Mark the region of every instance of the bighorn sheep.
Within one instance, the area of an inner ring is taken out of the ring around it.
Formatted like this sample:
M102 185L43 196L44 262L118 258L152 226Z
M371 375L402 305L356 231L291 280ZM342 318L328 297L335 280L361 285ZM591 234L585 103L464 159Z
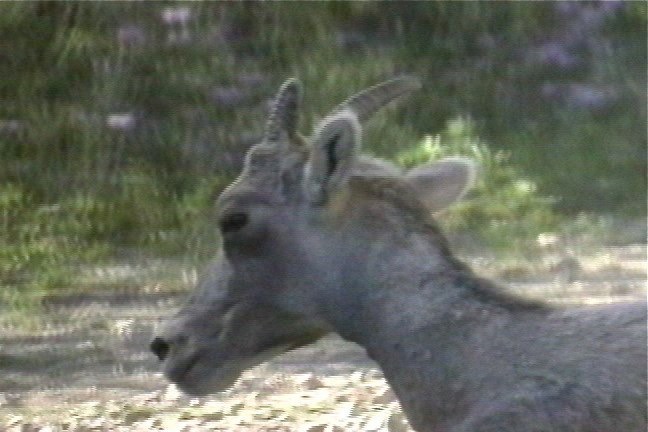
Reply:
M413 427L420 431L485 432L574 431L646 431L646 303L570 308L555 307L515 297L480 278L452 255L431 214L453 203L471 184L475 170L468 160L450 159L404 172L385 162L359 156L362 122L383 105L420 87L418 80L402 76L367 89L341 104L319 123L309 140L296 133L301 85L292 78L281 86L268 119L263 141L249 149L242 174L218 198L219 226L224 241L221 253L188 302L151 343L152 350L163 363L165 375L187 393L197 395L220 391L233 384L243 371L288 350L310 344L331 331L362 346L381 367Z

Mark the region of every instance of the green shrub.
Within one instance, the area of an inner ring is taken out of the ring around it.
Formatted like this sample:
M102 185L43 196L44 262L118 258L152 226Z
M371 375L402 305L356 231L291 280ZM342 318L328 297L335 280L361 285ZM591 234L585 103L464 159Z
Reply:
M450 156L465 156L477 161L480 168L479 178L476 187L469 197L453 206L443 215L444 224L452 231L468 231L479 234L488 244L503 248L514 246L516 242L528 242L536 238L539 233L556 228L559 218L552 208L553 198L539 195L535 183L510 162L509 154L503 151L494 151L476 136L473 122L465 118L458 118L449 122L444 130L438 135L429 135L423 138L417 146L398 155L396 159L403 167L410 167L426 162Z

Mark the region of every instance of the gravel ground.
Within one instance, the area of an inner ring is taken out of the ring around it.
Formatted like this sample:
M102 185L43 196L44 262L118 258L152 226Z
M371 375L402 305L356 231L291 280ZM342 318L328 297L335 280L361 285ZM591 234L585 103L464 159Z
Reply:
M375 364L369 360L361 349L336 337L328 337L313 346L300 349L245 373L235 386L227 392L210 397L188 398L161 377L155 359L147 351L148 342L160 318L171 315L181 303L183 296L150 282L152 275L146 275L134 283L130 280L131 289L100 291L51 300L28 325L17 325L9 320L0 321L0 431L153 431L410 431L398 404ZM481 256L468 258L480 273L506 281L511 290L558 303L599 303L646 297L646 244L600 248L593 252L581 255L548 253L532 265L497 265L495 260ZM114 278L113 285L128 278L129 268L100 270L101 278Z

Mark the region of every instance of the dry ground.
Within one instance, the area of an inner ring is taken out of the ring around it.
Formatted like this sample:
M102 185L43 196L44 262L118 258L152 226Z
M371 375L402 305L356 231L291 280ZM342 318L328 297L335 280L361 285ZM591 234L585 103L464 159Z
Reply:
M358 347L331 336L314 346L297 350L245 374L235 387L223 394L202 398L188 398L166 383L157 371L156 361L147 351L148 341L159 318L170 315L182 301L182 297L150 281L156 278L137 279L136 289L113 290L50 300L39 314L21 325L0 315L0 431L141 431L157 430L180 431L409 431L408 427L380 372ZM646 244L578 251L574 253L550 252L522 263L503 263L483 256L468 258L480 273L506 281L511 290L561 303L607 302L646 297ZM95 271L96 275L133 287L133 269L117 267Z

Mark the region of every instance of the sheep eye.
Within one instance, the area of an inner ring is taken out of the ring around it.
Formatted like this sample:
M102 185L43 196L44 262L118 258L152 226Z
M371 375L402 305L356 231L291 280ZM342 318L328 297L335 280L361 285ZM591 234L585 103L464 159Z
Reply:
M223 234L236 232L242 229L248 222L248 218L247 214L243 213L234 213L223 216L220 222L220 229Z

